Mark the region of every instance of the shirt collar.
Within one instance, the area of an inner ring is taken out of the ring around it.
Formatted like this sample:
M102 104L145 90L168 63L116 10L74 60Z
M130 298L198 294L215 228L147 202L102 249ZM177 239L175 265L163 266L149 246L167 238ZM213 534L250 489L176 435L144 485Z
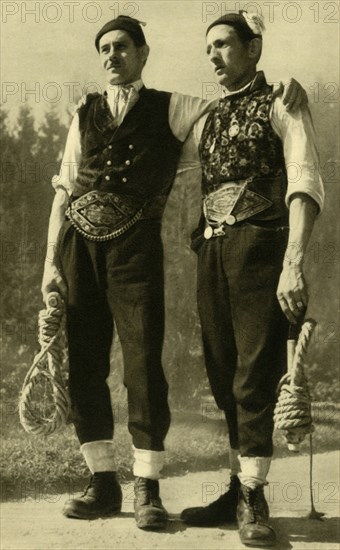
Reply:
M263 71L258 71L253 79L250 80L246 85L239 89L234 91L230 92L224 88L222 90L222 97L228 97L228 98L234 95L243 93L243 92L254 89L259 83L263 81L264 77L264 75Z
M118 91L122 88L129 86L132 86L137 93L142 89L144 85L142 79L140 79L128 84L108 85L106 89L105 93L110 103L110 99L114 101Z

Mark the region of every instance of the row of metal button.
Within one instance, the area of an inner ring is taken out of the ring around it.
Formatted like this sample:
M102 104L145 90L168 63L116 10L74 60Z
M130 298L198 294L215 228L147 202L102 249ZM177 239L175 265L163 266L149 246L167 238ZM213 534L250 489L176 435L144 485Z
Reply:
M106 181L110 181L110 179L111 179L109 175L106 175L105 178ZM122 182L126 183L128 180L126 177L123 177L122 180Z
M131 165L131 160L127 159L125 162L126 167ZM111 166L113 161L109 160L106 162L107 166ZM133 144L129 144L129 149L132 150L134 149L134 145ZM106 175L105 178L106 181L110 181L110 179L111 179L109 175ZM125 183L129 180L125 177L123 177L122 180L123 183ZM112 150L113 145L109 144L108 147L109 150Z
M130 150L133 150L134 149L134 145L133 144L129 144L129 146L128 146ZM113 147L110 143L108 146L108 149L112 150Z
M131 161L130 160L126 160L125 163L125 165L129 166L131 163ZM112 161L110 160L109 160L105 163L109 166L113 165L112 164Z

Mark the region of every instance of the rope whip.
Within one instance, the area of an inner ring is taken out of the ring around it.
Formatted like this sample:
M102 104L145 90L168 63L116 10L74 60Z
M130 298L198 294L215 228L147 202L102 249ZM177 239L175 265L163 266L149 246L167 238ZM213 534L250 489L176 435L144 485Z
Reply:
M313 459L312 433L314 429L311 410L311 398L304 370L304 361L310 340L316 325L316 323L312 318L303 322L297 342L290 334L287 344L288 364L288 371L281 379L278 386L278 400L274 412L274 420L275 428L283 431L289 450L298 452L301 443L307 434L309 434L310 448L309 446L310 460L310 474L309 478L310 484L311 511L308 515L309 519L321 519L324 514L316 511L314 505L312 484L313 480L312 473Z
M70 400L66 386L66 375L68 362L65 326L66 320L64 302L58 292L50 292L46 300L46 309L41 310L38 317L39 333L38 338L41 349L34 357L33 363L25 377L19 399L19 415L21 423L26 432L38 435L50 435L67 423L70 413ZM44 409L47 398L49 401L47 415Z

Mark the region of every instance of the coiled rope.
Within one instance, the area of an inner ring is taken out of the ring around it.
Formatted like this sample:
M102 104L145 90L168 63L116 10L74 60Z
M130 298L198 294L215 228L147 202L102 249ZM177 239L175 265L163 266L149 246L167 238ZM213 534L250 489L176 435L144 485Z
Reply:
M46 303L47 307L39 312L38 320L40 352L36 354L32 365L25 378L19 398L19 415L21 423L26 432L42 435L50 435L67 423L70 412L70 401L66 385L68 359L67 354L67 346L65 328L65 310L63 300L58 292L50 292L47 297Z
M303 324L301 329L294 353L292 364L288 366L288 372L282 378L278 387L279 396L274 413L274 418L275 428L283 431L288 444L288 448L293 451L299 451L299 445L307 434L312 432L314 429L312 422L311 405L311 400L307 380L304 371L304 361L309 343L316 324L315 320L306 320Z
M309 434L310 450L310 488L311 510L308 516L309 519L321 519L324 514L316 511L314 504L313 491L313 454L312 433L314 429L312 418L311 405L311 398L306 377L304 371L304 361L312 334L315 328L316 323L312 318L303 322L297 342L293 339L289 339L287 343L288 367L288 371L282 378L278 386L278 400L274 412L274 424L276 429L282 430L286 439L288 445L288 449L295 452L299 451L300 444L308 433Z

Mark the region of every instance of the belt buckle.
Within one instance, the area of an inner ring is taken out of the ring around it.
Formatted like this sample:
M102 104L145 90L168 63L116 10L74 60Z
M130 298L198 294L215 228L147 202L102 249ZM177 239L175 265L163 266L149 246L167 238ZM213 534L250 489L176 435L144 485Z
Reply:
M251 180L243 180L242 184L235 184L235 182L230 182L223 185L218 190L213 192L205 198L203 205L204 214L207 222L210 225L219 227L224 224L231 226L263 211L269 208L273 203L270 199L258 193L247 188ZM218 231L214 231L214 235L225 234Z
M203 209L206 220L209 225L220 227L224 224L230 225L234 225L237 220L236 215L232 214L233 211L237 202L243 194L246 184L239 185L234 182L230 182L225 184L219 189L206 197L203 203ZM217 235L222 234L220 229L217 230Z
M77 231L83 236L89 240L96 241L106 241L122 235L126 231L139 220L143 212L143 208L134 207L117 195L112 193L93 190L75 200L67 209L66 214Z

